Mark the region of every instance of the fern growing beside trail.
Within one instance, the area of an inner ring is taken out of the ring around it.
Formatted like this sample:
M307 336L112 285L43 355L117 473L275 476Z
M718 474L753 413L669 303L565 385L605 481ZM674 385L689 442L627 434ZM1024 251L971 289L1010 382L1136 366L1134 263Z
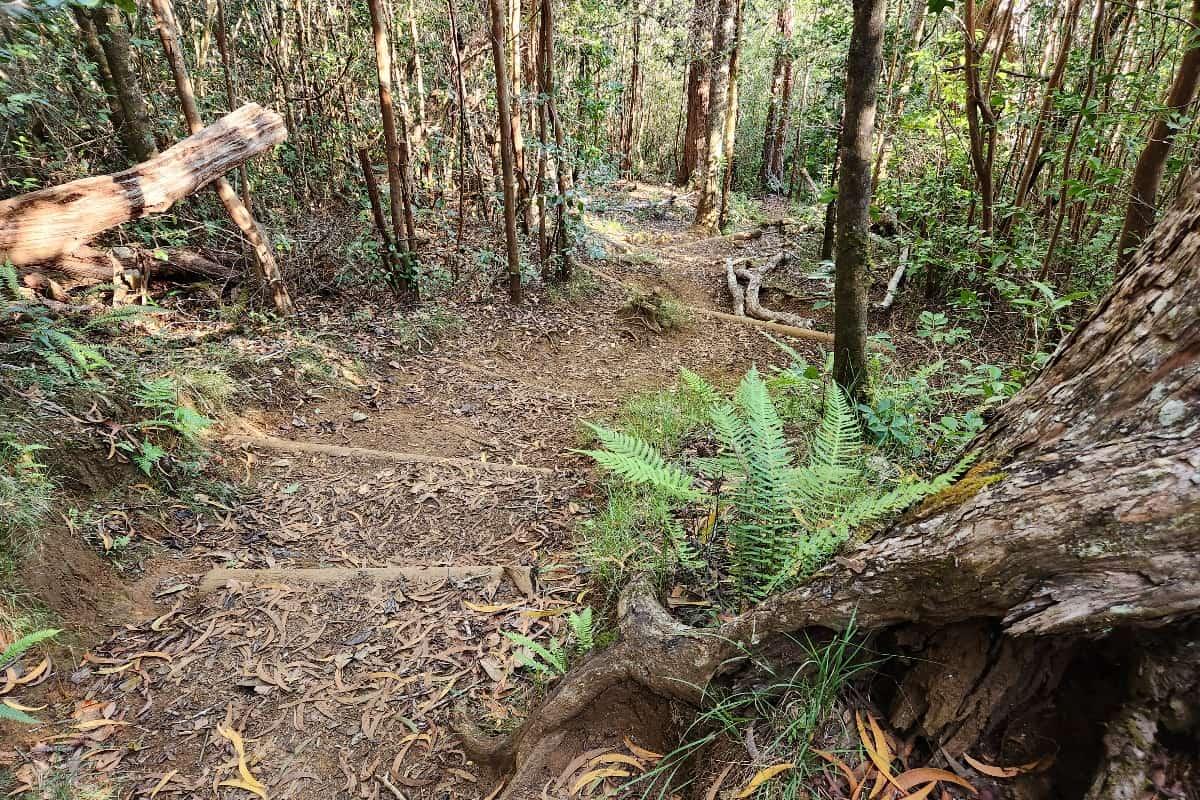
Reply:
M967 465L966 461L932 481L887 481L874 475L866 460L867 451L854 408L836 384L809 380L810 391L821 391L823 410L811 434L802 438L804 460L798 459L766 381L751 368L729 400L698 376L686 372L681 381L707 408L708 426L718 448L715 457L691 457L686 465L669 462L654 446L635 436L596 425L590 426L603 448L583 451L621 482L669 499L682 516L691 506L706 510L724 538L729 577L738 596L754 602L821 567L849 537L854 529L896 513L951 484ZM806 379L794 376L789 386Z

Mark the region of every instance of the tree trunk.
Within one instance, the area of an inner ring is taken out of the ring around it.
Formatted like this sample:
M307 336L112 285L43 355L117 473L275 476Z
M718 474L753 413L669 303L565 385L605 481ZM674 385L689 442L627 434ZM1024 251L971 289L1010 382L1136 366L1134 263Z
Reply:
M129 154L135 162L145 161L153 156L156 151L145 103L135 75L130 65L130 45L129 32L123 23L116 6L102 6L91 12L99 42L104 52L115 93L122 110L124 129L120 134Z
M699 231L709 234L717 232L719 219L719 194L721 186L725 116L728 100L728 89L730 73L730 46L734 38L735 28L735 0L718 0L712 40L712 62L710 73L706 145L694 225Z
M641 61L640 57L641 41L641 15L635 1L633 8L632 52L629 84L626 88L626 105L621 134L620 148L621 156L620 170L623 177L627 179L632 178L634 163L634 142L641 102Z
M500 158L502 169L501 181L504 200L504 216L510 301L515 305L521 303L522 295L520 255L516 228L517 194L515 182L509 75L505 45L506 37L505 14L501 4L504 0L489 0L491 19L491 42L495 72L498 124L500 135Z
M928 6L917 0L911 0L907 34L906 49L899 59L895 81L898 88L891 102L888 121L881 126L883 130L875 160L872 179L873 187L877 187L882 176L886 174L887 166L891 153L896 130L903 117L908 98L912 91L915 74L913 59L921 43L928 14Z
M168 210L174 203L214 181L219 176L285 140L286 130L280 115L250 103L169 148L145 163L110 175L89 177L0 201L0 258L20 267L68 258L77 248L119 224Z
M1177 624L1200 613L1200 487L1195 438L1200 413L1200 274L1200 182L1194 179L1091 316L1070 334L1044 371L1005 405L973 445L978 465L955 485L926 501L895 527L847 553L798 588L776 596L712 629L699 630L678 622L659 604L648 581L632 584L618 605L620 640L576 666L531 713L522 727L507 737L484 738L461 716L457 724L473 757L518 769L507 790L510 796L536 783L545 767L536 758L537 743L561 730L612 685L634 683L655 694L694 703L728 658L808 627L879 629L913 622L970 646L951 653L951 662L976 654L983 666L964 676L930 650L905 682L908 689L930 688L926 699L893 718L924 719L921 729L952 757L974 747L993 719L1040 691L1053 691L1062 670L1061 651L1079 637L1101 637L1123 629L1159 629L1191 648L1152 647L1136 676L1171 675L1170 682L1134 681L1128 703L1108 725L1109 751L1123 753L1121 738L1135 722L1143 750L1158 735L1156 723L1178 715L1196 678L1195 632ZM950 683L965 685L966 716L947 727L934 725L928 713L939 696L955 693ZM1109 789L1115 759L1105 759L1092 796L1097 799L1140 796ZM1007 660L1007 679L989 665Z
M410 292L416 293L418 284L413 271L412 243L408 233L411 229L411 209L406 207L405 199L407 194L401 160L402 154L397 128L393 97L391 50L387 35L387 22L381 0L369 0L374 51L376 56L377 78L381 116L383 125L388 169L389 203L393 237L398 246L405 273L404 283Z
M1118 245L1118 265L1124 265L1153 224L1156 212L1157 195L1176 130L1172 120L1190 104L1196 92L1197 83L1200 78L1200 0L1191 0L1189 45L1181 61L1163 109L1156 115L1145 146L1139 158L1131 180L1130 196Z
M356 150L368 195L374 222L381 241L381 261L388 276L395 275L392 255L392 243L383 209L373 166L367 148L361 147Z
M724 228L728 221L729 203L736 163L735 150L737 125L739 113L739 89L738 78L743 26L743 10L744 0L734 0L736 8L734 14L735 18L734 35L729 63L730 67L722 141L723 163L723 171L720 195L720 208L718 218L718 229Z
M1066 69L1082 0L1070 0L1065 15L1058 54L1052 71L1043 95L1038 117L1035 123L1027 149L1023 167L1020 173L1013 201L1013 212L1019 211L1026 202L1036 177L1038 164L1042 157L1042 144L1046 127L1052 112L1056 95L1061 85Z
M710 81L710 59L713 18L715 0L695 0L690 24L689 45L690 60L685 80L686 115L680 159L675 181L678 186L690 185L700 163L708 130L708 112Z
M790 101L792 61L791 50L791 39L793 32L793 0L781 0L777 13L778 38L773 66L768 107L764 133L762 160L760 168L760 182L764 189L777 190L781 187L783 180L782 166Z
M259 278L271 296L274 307L280 314L289 315L293 310L293 304L284 283L266 232L243 204L228 181L218 177L214 184L222 203L233 220L253 249ZM189 131L193 134L199 133L203 127L195 95L178 40L178 28L170 0L150 0L158 31L174 80Z
M565 133L558 111L553 69L554 61L554 26L552 1L546 0L540 3L539 48L540 85L539 90L543 100L542 105L553 133L555 160L555 179L558 196L556 205L554 241L558 259L558 278L565 281L571 277L573 266L571 251L572 245L570 223L572 218L571 201L572 178L567 157Z
M848 59L843 122L839 143L840 163L836 219L835 317L834 378L850 397L857 399L866 395L866 365L867 284L870 263L869 242L872 152L886 8L886 0L854 0L854 18Z

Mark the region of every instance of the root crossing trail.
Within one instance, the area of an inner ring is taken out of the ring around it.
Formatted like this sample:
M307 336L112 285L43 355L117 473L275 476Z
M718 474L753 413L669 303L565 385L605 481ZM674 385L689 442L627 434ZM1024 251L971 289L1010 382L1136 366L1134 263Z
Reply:
M578 421L613 413L628 394L670 383L682 365L719 379L739 375L751 364L782 364L786 358L754 329L700 316L668 336L655 334L623 314L624 292L606 283L585 297L533 308L466 306L467 325L427 355L414 356L390 371L380 389L356 403L311 397L287 414L262 413L231 439L229 454L252 492L249 501L217 512L188 532L186 554L197 573L158 585L159 616L135 622L90 652L74 673L60 665L54 686L56 720L32 735L72 749L72 759L115 778L121 797L428 798L490 796L499 778L466 760L448 726L449 714L463 700L500 729L517 723L532 689L527 670L518 670L509 631L543 641L564 634L565 612L576 607L586 584L571 555L574 525L594 504L587 463L576 454ZM698 240L686 229L692 211L670 201L667 191L646 190L606 197L591 222L635 255L599 265L628 284L667 290L691 306L727 311L723 258L779 252L777 231L749 241ZM208 569L237 568L236 573L214 573L200 589ZM444 566L424 572L394 568Z

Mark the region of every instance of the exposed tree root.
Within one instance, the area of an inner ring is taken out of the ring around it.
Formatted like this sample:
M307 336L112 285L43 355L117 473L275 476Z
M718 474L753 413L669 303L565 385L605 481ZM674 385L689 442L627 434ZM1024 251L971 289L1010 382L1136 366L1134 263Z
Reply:
M731 258L726 260L726 277L733 303L734 313L739 316L747 316L761 320L803 329L811 328L813 323L811 319L788 313L764 308L759 299L763 279L766 273L786 263L787 255L782 253L756 267L738 267L738 264L747 264L750 259L744 259L739 262ZM746 288L742 288L741 281L746 281Z
M1136 687L1109 730L1110 750L1146 752L1151 724L1196 730L1195 707L1170 702L1196 686L1196 637L1174 629L1200 612L1200 458L1195 442L1200 420L1200 272L1200 184L1192 184L1097 310L1071 334L1042 373L1001 409L975 445L977 465L952 487L928 499L896 527L838 559L803 584L708 630L693 629L673 619L644 581L630 586L619 605L620 639L567 674L515 733L495 740L467 730L468 753L525 776L537 770L535 749L617 682L632 682L657 695L695 703L723 666L775 636L811 627L881 629L904 623L924 624L958 652L972 648L988 653L946 697L894 714L919 725L940 746L971 747L995 720L1038 693L1052 691L1065 662L1061 645L1082 637L1101 637L1117 629L1173 628L1164 634L1176 649L1157 648L1137 674L1151 676L1148 685ZM1133 797L1130 787L1144 788L1144 774L1125 770L1115 765L1099 777L1094 800ZM944 683L917 671L907 685L917 695L941 692Z

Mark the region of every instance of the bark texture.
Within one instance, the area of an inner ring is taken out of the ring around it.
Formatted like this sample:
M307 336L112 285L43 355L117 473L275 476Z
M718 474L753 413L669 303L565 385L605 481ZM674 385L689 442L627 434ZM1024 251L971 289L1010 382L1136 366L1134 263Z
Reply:
M148 161L129 169L108 175L87 178L33 192L0 202L0 256L19 266L64 259L99 234L122 223L169 209L176 201L195 192L228 171L286 139L286 129L280 115L250 103L182 141Z
M858 397L865 388L866 372L867 272L869 268L869 210L872 193L872 147L875 123L879 77L882 61L883 33L886 5L885 0L855 0L853 25L848 59L843 122L839 144L840 159L836 216L835 271L835 332L834 378L851 397Z
M671 618L646 583L633 584L619 606L621 640L583 662L559 683L516 732L499 740L479 737L461 720L468 749L478 758L519 768L509 791L530 779L537 744L574 718L611 685L632 681L657 694L691 702L726 661L776 635L812 626L878 629L906 622L946 628L984 619L1002 636L999 655L1019 677L1021 664L1055 665L1054 645L1037 653L1046 636L1102 636L1117 628L1160 628L1200 614L1200 454L1194 444L1200 429L1200 214L1200 182L1194 181L1090 317L1064 342L1044 372L1008 403L973 445L981 460L959 483L928 500L899 525L840 558L801 587L781 594L709 631L691 628ZM973 684L988 691L963 692L962 699L995 703L1029 689L981 667ZM949 739L956 749L968 747L983 725ZM986 629L967 627L963 642L986 635ZM985 702L974 709L985 721L989 712ZM933 728L934 717L918 708L917 713Z
M706 234L717 231L719 219L719 195L722 183L722 165L725 154L724 147L725 114L728 102L728 90L730 79L730 49L735 37L736 11L736 0L717 0L716 18L713 30L707 121L706 148L702 164L695 227Z

